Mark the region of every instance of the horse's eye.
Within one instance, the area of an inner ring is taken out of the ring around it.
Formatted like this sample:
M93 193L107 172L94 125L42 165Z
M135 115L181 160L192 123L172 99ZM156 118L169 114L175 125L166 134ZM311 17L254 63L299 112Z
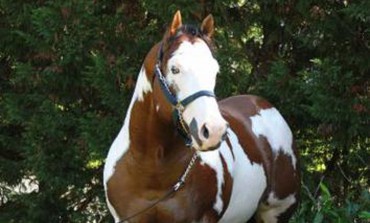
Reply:
M180 71L178 67L174 66L171 67L171 71L173 74L177 74L181 72Z

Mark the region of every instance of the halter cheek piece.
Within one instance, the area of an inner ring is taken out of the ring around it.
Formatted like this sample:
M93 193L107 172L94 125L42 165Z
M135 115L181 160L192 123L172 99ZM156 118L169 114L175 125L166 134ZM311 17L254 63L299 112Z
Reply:
M179 133L184 139L185 143L188 147L192 146L192 142L188 128L183 119L182 115L187 106L194 101L199 98L204 96L211 97L215 97L215 94L211 91L206 90L202 90L188 96L184 99L180 101L177 98L171 91L167 82L161 71L159 63L161 62L162 46L160 50L160 55L157 63L155 66L155 74L159 81L162 91L166 97L168 101L172 104L173 108L172 119L173 117L174 122Z

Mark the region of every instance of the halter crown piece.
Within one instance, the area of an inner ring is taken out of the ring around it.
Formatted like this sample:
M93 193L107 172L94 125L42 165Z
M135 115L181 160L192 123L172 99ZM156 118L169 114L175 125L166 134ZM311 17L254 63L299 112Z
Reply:
M206 90L202 90L188 96L182 100L178 100L176 96L172 93L168 84L164 76L161 71L160 66L161 61L163 53L162 48L161 44L157 62L155 66L155 74L159 81L162 91L170 103L173 107L172 117L179 133L184 139L186 146L190 147L192 146L192 142L190 134L188 128L185 123L183 119L182 114L188 105L197 99L204 96L211 97L215 97L215 94L211 91Z

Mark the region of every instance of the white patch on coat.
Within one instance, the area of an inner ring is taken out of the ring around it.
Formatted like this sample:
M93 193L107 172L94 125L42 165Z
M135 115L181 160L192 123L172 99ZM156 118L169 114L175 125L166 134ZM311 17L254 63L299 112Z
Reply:
M200 152L198 153L200 157L200 161L202 165L207 165L212 168L215 172L216 173L217 185L217 191L216 196L215 203L213 207L219 214L221 213L224 207L223 208L222 191L222 187L224 184L224 171L221 155L224 160L229 173L233 173L234 167L234 162L231 150L224 141L219 148L219 149L211 151L205 152Z
M229 204L224 214L219 222L223 223L227 223L231 222L236 223L244 223L251 218L257 209L259 201L267 185L265 173L262 164L252 163L241 146L235 133L230 128L228 131L228 136L234 152L235 160L231 158L225 158L230 173L233 179L233 183L232 192ZM229 150L226 142L224 142L221 148L222 155L225 146ZM231 168L228 166L234 166Z
M139 101L143 101L144 99L144 94L149 93L147 92L152 92L152 86L150 82L147 77L144 66L142 66L142 67L137 80L134 95L136 92Z
M292 148L293 138L292 133L288 125L284 119L276 108L270 108L261 110L257 115L251 116L252 130L257 137L261 136L259 135L265 136L273 151L276 155L280 151L291 157L294 168L296 168L296 163L297 161Z
M133 106L133 101L135 100L132 100L128 110L127 113L124 124L120 131L118 135L112 144L107 156L103 174L105 194L107 203L108 204L108 208L115 220L115 222L119 221L119 217L116 212L115 210L109 201L107 194L107 185L108 181L114 173L115 169L116 162L125 154L128 149L130 140L129 139L129 134L128 129L130 118L131 110Z
M107 196L107 193L106 195L106 200L108 208L110 212L114 219L114 222L119 222L120 220L119 216L115 209L114 208L111 204Z
M109 150L105 163L103 174L103 179L105 192L109 210L117 222L119 220L118 216L112 205L110 203L107 196L107 183L115 171L115 167L117 162L127 151L130 143L129 128L131 113L134 103L139 100L140 101L144 100L144 94L152 91L152 88L149 81L148 81L144 67L142 67L140 72L138 78L134 93L127 111L124 123L118 135L113 142Z
M222 186L224 183L224 175L222 162L219 151L218 150L214 150L212 151L204 152L200 152L198 153L200 157L200 161L202 165L206 165L213 169L214 170L216 174L217 184L217 191L216 196L215 203L213 207L215 211L216 211L220 214L223 209L222 190Z
M278 217L283 213L292 205L296 202L295 194L292 194L283 199L279 199L272 193L270 193L267 201L269 205L265 204L261 204L261 206L258 213L259 217L265 222L274 223L278 222Z

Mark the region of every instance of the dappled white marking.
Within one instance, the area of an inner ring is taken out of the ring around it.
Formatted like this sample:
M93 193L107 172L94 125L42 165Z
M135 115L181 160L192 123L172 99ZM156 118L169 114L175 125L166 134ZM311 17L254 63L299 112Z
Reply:
M213 206L216 211L220 214L223 208L222 193L222 186L224 183L224 175L222 161L220 157L220 154L218 150L214 150L212 151L204 152L200 152L198 153L200 157L201 163L203 165L207 165L212 168L215 172L216 173L217 185L217 192L214 206Z
M276 108L270 108L268 109L263 109L257 114L251 117L252 130L257 137L261 136L259 135L265 136L273 151L273 152L278 153L278 151L281 151L292 158L292 162L295 169L296 167L296 158L293 152L292 146L293 140L292 132L287 124L284 119Z
M234 132L229 128L228 133L235 157L235 161L231 158L225 158L229 171L233 179L232 193L228 207L219 222L224 223L244 223L252 217L258 206L258 203L266 187L267 183L263 167L261 164L253 163L250 160L239 143L238 139ZM226 142L224 142L221 148L222 154L224 154L224 147L228 147ZM228 166L234 166L231 168Z
M263 204L262 203L260 210L258 214L263 221L264 222L269 222L273 223L278 222L278 217L287 210L290 206L296 202L295 194L292 194L283 199L279 199L272 193L270 193L268 199L267 198L268 204L269 205Z
M137 100L142 101L145 93L152 91L152 88L147 78L145 70L143 65L140 71L134 93L127 111L124 123L118 135L112 144L108 153L105 164L104 168L103 177L105 191L109 210L117 222L119 220L118 216L112 205L110 203L108 199L107 192L107 183L115 171L115 167L117 162L127 151L129 147L130 141L129 132L129 128L131 113L134 104Z

